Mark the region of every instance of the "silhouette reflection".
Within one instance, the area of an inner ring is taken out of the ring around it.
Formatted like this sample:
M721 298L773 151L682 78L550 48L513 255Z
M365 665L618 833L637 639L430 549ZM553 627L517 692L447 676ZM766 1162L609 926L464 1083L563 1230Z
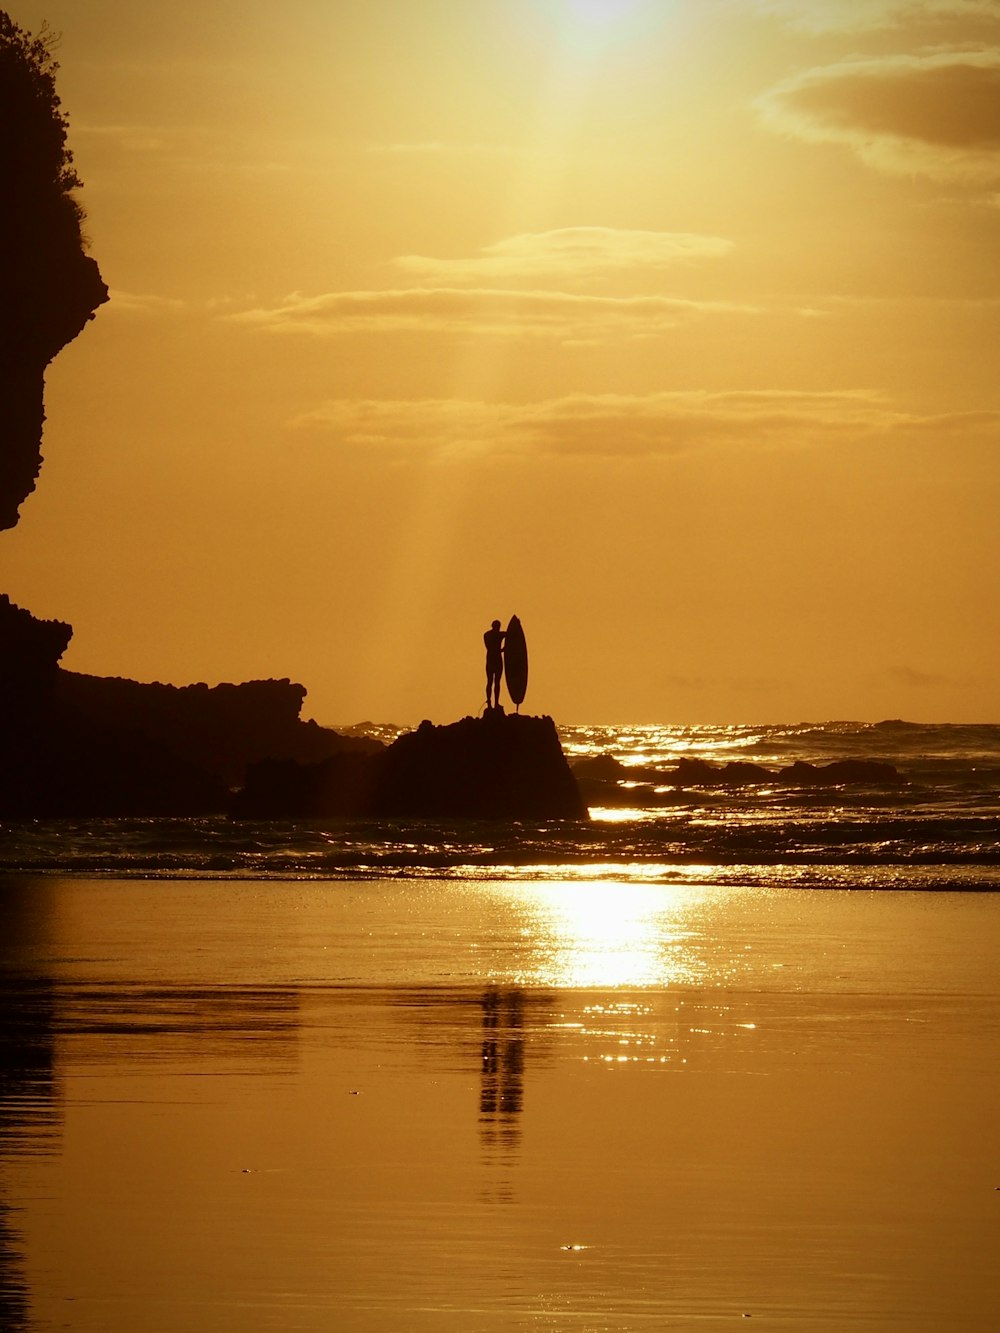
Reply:
M481 1001L483 1035L481 1056L480 1129L483 1146L489 1148L500 1145L509 1150L516 1149L520 1138L519 1117L523 1108L524 1086L524 1048L523 1025L525 996L522 990L491 990L485 992Z
M60 1153L65 1116L64 1086L84 1069L97 1065L154 1066L157 1074L172 1062L185 1074L209 1067L213 1073L263 1073L294 1066L301 1023L299 988L292 986L198 986L87 979L84 974L94 961L64 957L59 930L60 894L58 881L13 875L0 877L0 1137L0 1330L19 1333L30 1328L31 1290L26 1271L26 1246L16 1221L23 1205L10 1191L11 1167L41 1156Z
M148 985L93 983L79 985L60 995L59 1027L69 1056L78 1065L107 1064L122 1060L134 1066L150 1060L161 1066L166 1061L179 1061L183 1066L209 1064L213 1071L270 1072L293 1064L300 1022L298 989L291 987Z
M52 987L43 981L20 982L5 971L0 972L0 1011L4 1015L0 1037L0 1178L8 1178L7 1165L16 1158L48 1150L61 1127L60 1090L55 1068L54 1035L54 1000ZM24 1269L22 1240L12 1220L17 1212L0 1193L0 1327L13 1333L28 1328L29 1291Z
M8 1178L7 1165L19 1157L50 1150L61 1126L61 1091L55 1056L56 998L51 980L29 974L23 964L44 951L48 936L48 888L42 883L31 884L20 877L0 876L0 1013L4 1014L0 1030L0 1179ZM24 1268L21 1238L11 1219L17 1214L6 1197L0 1194L0 1328L16 1333L28 1328L29 1292Z
M418 1044L437 1061L443 1049L449 1051L448 1063L465 1071L474 1060L479 1066L478 1096L475 1106L484 1185L484 1198L493 1203L514 1201L513 1182L521 1143L529 1048L532 1066L536 1068L550 1059L553 1036L551 1022L554 997L551 992L491 984L482 989L410 990L389 995L389 1002L407 1010L408 1021L424 1029Z

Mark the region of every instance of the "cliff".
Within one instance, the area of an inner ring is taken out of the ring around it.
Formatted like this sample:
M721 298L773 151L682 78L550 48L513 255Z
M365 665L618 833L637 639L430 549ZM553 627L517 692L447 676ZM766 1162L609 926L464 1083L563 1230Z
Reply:
M45 368L61 349L80 333L109 295L96 262L85 254L81 226L83 214L72 193L80 186L66 142L67 123L55 91L56 64L49 35L31 37L0 10L0 190L4 202L0 214L0 404L0 529L16 526L20 505L34 488L41 462Z
M51 700L61 656L70 640L72 628L63 622L38 620L27 611L11 602L8 596L0 593L0 737L4 730L33 715Z
M55 681L54 700L57 713L142 736L166 747L178 758L205 770L231 788L244 782L247 765L269 757L310 763L340 752L363 753L379 746L376 742L344 737L299 716L307 689L287 679L250 681L238 684L223 683L212 687L201 683L182 686L89 676L60 670Z
M68 624L40 621L0 596L0 818L115 816L178 816L228 812L232 789L244 781L247 766L270 756L302 763L339 755L360 755L383 749L377 742L347 738L299 717L306 689L288 680L253 681L239 684L173 686L83 675L62 670L57 663L72 633Z

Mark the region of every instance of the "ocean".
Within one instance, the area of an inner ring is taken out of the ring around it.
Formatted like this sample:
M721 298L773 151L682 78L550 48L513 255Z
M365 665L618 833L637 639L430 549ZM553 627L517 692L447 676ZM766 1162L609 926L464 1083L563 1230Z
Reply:
M229 823L226 819L30 822L0 829L0 1325L11 1333L402 1333L720 1333L735 1326L803 1333L981 1333L1000 1327L1000 1162L1000 972L1000 727L887 723L748 727L563 727L563 746L572 760L609 756L623 766L586 823L516 824L417 822ZM777 776L790 765L847 759L894 764L878 785L802 786ZM670 773L682 759L756 763L775 774L750 786L676 786Z
M419 820L234 823L216 819L39 821L4 829L0 869L110 875L310 878L361 878L380 875L517 880L600 876L624 882L682 883L699 879L710 866L721 882L738 885L775 884L809 888L992 889L1000 885L1000 725L935 725L889 722L747 726L561 726L562 745L571 763L608 754L630 771L616 786L613 803L592 806L590 823L500 824ZM795 763L824 765L858 758L894 765L901 781L875 785L802 786L780 780L779 773ZM754 763L776 774L773 782L734 786L671 786L670 773L680 760ZM393 728L367 725L346 730L387 740L397 734Z

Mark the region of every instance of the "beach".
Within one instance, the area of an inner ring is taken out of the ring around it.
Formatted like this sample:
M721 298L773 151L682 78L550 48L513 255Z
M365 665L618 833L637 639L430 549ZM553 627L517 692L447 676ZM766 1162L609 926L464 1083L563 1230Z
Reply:
M997 1161L1000 912L993 893L848 892L720 885L706 872L701 883L623 883L607 878L519 881L392 878L334 881L9 875L2 880L4 1010L12 1015L2 1111L3 1300L12 1330L262 1330L725 1329L740 1321L793 1330L989 1329L1000 1321L1000 1178Z

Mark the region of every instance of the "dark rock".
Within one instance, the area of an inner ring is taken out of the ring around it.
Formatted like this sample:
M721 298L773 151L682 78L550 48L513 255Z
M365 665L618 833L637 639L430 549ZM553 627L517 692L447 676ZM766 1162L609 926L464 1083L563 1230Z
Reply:
M179 687L81 675L62 670L57 663L73 632L67 624L41 621L0 596L0 817L177 816L228 812L232 788L244 782L247 765L267 757L313 762L333 756L366 755L384 750L377 741L346 737L298 718L306 689L287 680Z
M605 782L628 778L631 770L609 754L605 753L592 757L579 759L571 762L570 766L577 779L587 779Z
M389 747L379 765L378 779L373 795L373 814L388 815L504 818L587 818L587 813L551 718L506 714L495 708L479 718L468 717L451 725L436 727L426 721L415 731L401 736Z
M859 785L884 785L902 782L896 769L890 764L874 761L850 759L832 763L822 767L800 761L775 773L755 763L733 761L719 768L701 759L682 759L666 778L682 786L741 786L779 781L782 785L827 786L848 784Z
M231 817L238 820L257 819L301 819L366 815L371 812L372 792L376 780L377 756L371 753L346 752L316 763L300 763L293 760L265 759L249 766L245 786L234 795L230 808Z
M63 622L38 620L27 611L17 606L5 595L0 595L0 734L35 713L50 701L58 671L59 661L72 636L72 628Z
M704 760L683 758L679 761L675 769L664 776L678 786L737 786L758 784L773 781L773 774L762 766L745 761L732 761L719 768Z
M892 765L875 761L848 759L820 767L800 761L776 774L760 765L744 761L731 761L720 767L700 758L682 758L673 769L660 772L622 765L611 756L603 755L578 761L572 766L588 804L655 804L655 790L651 795L645 790L669 786L675 788L738 787L777 782L787 785L811 786L856 785L887 785L904 781ZM620 786L624 779L632 784L627 789Z
M348 757L313 765L279 765L269 762L250 767L246 788L235 798L234 813L236 818L306 817L346 815L513 819L586 819L587 810L564 755L552 718L505 714L494 709L481 718L467 718L447 726L435 726L425 720L416 731L402 735L380 754Z
M66 146L67 122L54 88L55 65L49 40L30 36L0 10L0 195L0 382L0 530L17 524L20 504L33 489L41 463L44 372L55 355L83 329L109 295L95 261L85 254L81 227L83 213L72 192L81 184Z
M719 780L719 770L706 761L699 759L682 758L673 771L664 775L665 779L682 786L695 785L700 786L716 784Z
M82 724L42 728L30 737L22 735L9 744L0 767L0 816L10 819L116 817L180 817L224 813L230 798L229 788L217 778L172 753L167 747L135 733L113 728L93 728Z
M164 745L179 758L204 769L232 787L245 781L247 765L268 758L315 762L346 751L365 753L383 749L377 741L342 737L332 730L299 719L300 711L307 693L305 687L287 679L253 681L236 684L178 686L58 672L54 699L58 710L95 724L110 725L138 734Z
M895 767L887 763L868 760L849 759L834 762L824 766L817 766L800 761L781 770L776 779L786 785L816 786L853 785L894 785L903 781Z

